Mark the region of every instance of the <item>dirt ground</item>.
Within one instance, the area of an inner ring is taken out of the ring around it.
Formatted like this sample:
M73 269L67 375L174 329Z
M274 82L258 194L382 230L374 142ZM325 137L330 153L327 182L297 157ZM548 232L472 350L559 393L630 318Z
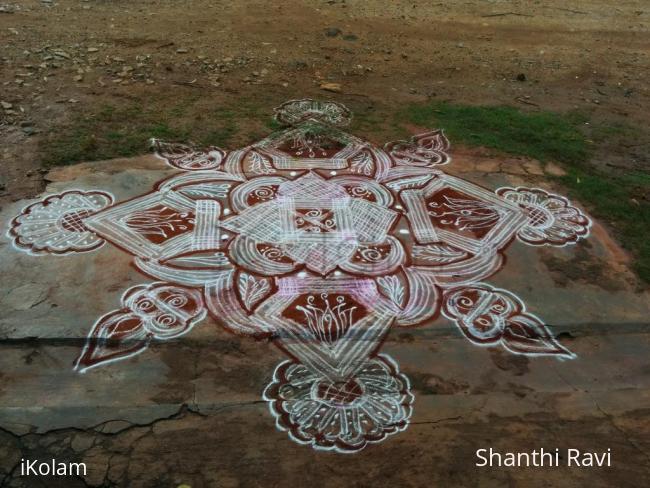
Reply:
M189 486L196 487L303 486L594 486L641 486L650 476L650 413L647 314L648 294L641 294L628 267L629 258L604 226L595 225L595 242L556 254L541 250L528 257L516 250L499 286L516 289L540 307L584 361L565 368L562 363L483 351L475 360L449 328L437 335L425 330L390 336L387 347L411 377L420 411L404 435L353 457L319 452L292 443L275 430L259 392L280 356L266 344L200 333L181 345L157 347L153 367L140 357L132 369L102 372L97 381L57 375L63 358L69 359L98 311L116 306L96 292L86 301L59 293L56 309L7 309L0 315L4 350L0 370L0 486ZM275 106L296 98L332 99L348 105L360 118L355 133L379 144L398 134L387 120L408 104L442 100L465 104L514 105L524 110L583 111L594 120L640 128L635 141L596 141L598 150L590 163L615 172L618 167L648 170L650 106L650 7L647 2L474 0L461 2L337 0L262 1L172 0L0 0L0 202L3 218L20 209L21 202L63 182L95 183L114 174L102 164L51 169L47 152L61 132L73 133L81 118L142 103L165 119L172 113L179 125L211 124L209 113L226 106L241 120L227 139L233 149L269 132L263 121ZM512 451L533 447L613 448L617 461L614 467L597 470L477 470L472 463L475 449L491 445ZM20 457L65 455L88 462L94 468L88 477L48 482L21 479L15 472ZM532 176L500 170L488 178L482 168L493 167L481 150L461 148L451 140L458 172L477 182L520 184ZM147 160L129 172L122 165L112 186L138 194L166 174ZM81 267L111 269L103 285L117 296L136 273L119 274L129 263L112 250L101 262L90 259ZM43 279L51 291L70 286L93 286L90 276L76 278L64 265L43 264ZM26 258L12 258L3 242L2 273L19 281L35 265ZM41 324L47 340L35 346L36 327L20 332L20 323ZM130 184L140 178L147 184L138 193ZM82 404L87 396L99 403ZM534 281L520 269L535 273Z
M648 123L648 25L650 14L643 1L611 2L584 0L571 9L562 1L527 2L523 1L458 2L372 1L227 2L213 1L29 1L0 3L0 82L1 86L0 133L1 146L0 187L4 201L33 195L44 187L43 146L82 113L95 113L107 104L118 108L142 99L154 112L186 100L194 109L176 114L180 122L197 116L197 111L244 102L266 115L268 107L296 97L330 98L345 102L357 111L382 117L413 101L446 100L465 103L518 105L527 110L584 110L601 120L625 121L641 128ZM604 159L615 166L647 165L647 139L622 148L604 145ZM247 142L251 134L241 127L231 143ZM363 134L381 141L381 134ZM329 83L338 92L325 91Z

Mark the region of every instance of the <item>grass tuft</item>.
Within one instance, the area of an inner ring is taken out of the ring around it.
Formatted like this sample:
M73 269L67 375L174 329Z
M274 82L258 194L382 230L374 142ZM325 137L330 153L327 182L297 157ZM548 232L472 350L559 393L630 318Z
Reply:
M80 162L134 156L147 151L149 141L152 137L171 141L190 141L203 145L226 146L238 130L235 112L223 109L215 109L203 112L193 118L181 117L188 109L183 105L173 106L166 110L146 109L138 104L119 107L106 105L93 112L87 113L73 120L70 125L56 128L49 136L41 148L43 166L59 166Z
M411 105L406 110L406 117L410 122L424 127L441 126L451 140L474 146L482 146L511 154L527 156L541 161L584 162L589 158L589 143L578 128L579 118L576 114L569 116L552 112L541 112L527 113L510 106L471 106L440 103L425 105Z

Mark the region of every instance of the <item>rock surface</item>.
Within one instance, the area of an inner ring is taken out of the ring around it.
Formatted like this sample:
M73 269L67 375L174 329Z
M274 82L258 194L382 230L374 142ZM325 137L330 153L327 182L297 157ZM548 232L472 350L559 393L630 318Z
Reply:
M55 457L89 464L85 480L71 480L66 486L205 486L368 486L474 486L479 478L482 486L629 486L630 480L649 477L650 427L646 419L650 401L648 309L650 295L636 291L624 253L597 224L589 242L548 251L515 244L508 249L508 265L489 282L500 287L517 291L532 312L544 318L555 334L579 356L569 362L546 357L530 358L473 346L444 318L422 328L392 330L384 347L410 379L416 399L411 424L405 432L353 455L325 453L294 443L277 430L261 395L282 355L266 342L231 335L208 318L178 340L155 345L141 355L78 375L70 367L96 317L117 307L122 290L146 280L130 266L130 257L107 244L97 251L70 256L40 258L17 252L6 237L0 243L0 330L1 346L0 428L1 470L9 475L9 486L30 486L14 472L21 457ZM69 189L104 189L124 200L142 193L173 171L156 158L149 157L81 164L52 171L45 195ZM593 451L612 448L613 466L605 469L482 469L474 467L476 449L491 447L503 451L576 448ZM519 184L522 178L537 178L537 170L511 176L502 163L459 151L448 170L489 188ZM8 223L29 201L19 201L2 209L0 220Z

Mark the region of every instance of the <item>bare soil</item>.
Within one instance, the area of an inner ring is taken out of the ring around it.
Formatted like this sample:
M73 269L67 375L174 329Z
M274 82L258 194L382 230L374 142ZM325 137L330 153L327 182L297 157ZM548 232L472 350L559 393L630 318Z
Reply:
M6 201L32 196L43 189L47 144L82 114L93 114L108 106L119 109L139 102L155 113L177 107L173 117L182 125L217 107L232 106L243 118L264 120L271 107L291 98L314 97L340 100L371 121L385 121L406 104L438 100L475 104L511 104L527 110L585 111L595 119L646 127L648 120L649 28L650 10L644 1L618 2L615 6L605 0L583 0L574 8L559 0L530 3L525 1L454 2L337 0L259 1L86 0L0 2L0 96L0 198ZM613 147L605 139L600 159L616 171L616 166L647 166L647 137ZM235 145L254 137L261 129L254 124L239 124L231 141ZM366 123L356 132L381 142L382 138L376 123Z

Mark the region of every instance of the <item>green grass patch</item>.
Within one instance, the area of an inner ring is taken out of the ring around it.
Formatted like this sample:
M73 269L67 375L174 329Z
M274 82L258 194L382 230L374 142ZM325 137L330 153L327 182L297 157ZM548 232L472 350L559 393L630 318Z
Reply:
M53 129L40 149L43 166L60 166L79 162L133 156L147 152L150 138L158 138L171 141L190 141L203 145L226 146L238 130L236 113L222 108L215 108L208 110L198 110L194 116L188 116L189 110L185 104L178 104L165 109L148 108L139 104L131 104L119 107L107 105L79 116L68 125Z
M481 146L509 154L527 156L544 162L553 161L560 163L567 172L566 176L557 178L568 190L570 197L575 198L587 206L590 215L607 223L615 229L623 246L630 250L635 258L633 266L640 279L650 285L650 240L647 236L650 225L650 205L647 198L650 193L650 174L620 169L605 172L588 162L600 147L622 146L618 143L641 135L641 130L622 123L609 124L595 123L586 115L578 113L525 112L513 107L501 106L470 106L441 103L434 104L409 106L399 117L406 122L429 128L442 127L453 142L460 142L469 146Z
M650 285L650 239L648 239L648 230L650 226L650 205L646 196L650 193L650 175L637 172L606 175L585 166L576 166L568 168L568 175L558 179L569 189L569 195L578 199L587 206L591 215L596 218L607 222L619 234L622 245L633 253L635 259L633 265L634 270L643 282Z
M512 154L527 156L542 161L556 161L569 163L586 161L590 153L589 143L579 128L580 122L584 123L583 117L577 114L568 115L551 112L524 112L516 108L507 106L473 106L440 103L424 105L410 105L403 115L410 123L425 127L442 127L450 140L473 146L481 146Z

